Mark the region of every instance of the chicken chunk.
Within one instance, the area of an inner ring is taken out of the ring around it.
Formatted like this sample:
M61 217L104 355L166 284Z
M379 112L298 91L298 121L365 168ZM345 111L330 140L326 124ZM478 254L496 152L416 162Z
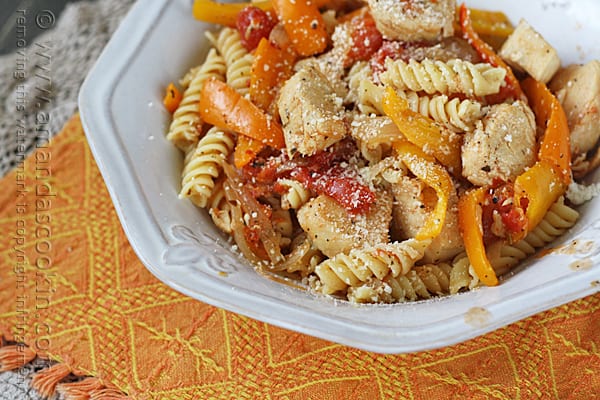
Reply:
M521 101L517 101L511 104L500 104L492 106L483 120L477 122L475 130L465 134L462 149L463 176L472 183L479 186L489 185L497 178L506 181L513 179L535 163L536 159L536 124L534 115L528 105Z
M283 126L285 141L290 157L296 152L306 155L313 155L318 151L324 149L345 137L347 132L347 127L343 116L342 99L337 96L327 78L315 65L306 65L288 80L281 89L278 101L278 107Z
M437 201L436 192L418 179L405 176L392 185L394 200L392 230L393 240L404 240L415 236L426 222L434 208ZM444 225L441 232L426 249L423 261L427 263L434 263L450 259L462 251L464 247L459 230L458 221L458 197L455 191L454 193L450 193L448 207Z
M456 0L367 0L372 15L378 29L386 39L409 41L432 41L454 35L453 24L456 5Z
M561 103L566 113L571 134L571 152L574 160L579 156L594 148L600 138L600 61L595 60L583 65L571 65L559 71L549 85L550 90L554 92Z
M560 67L560 59L556 50L536 31L524 20L521 20L515 30L507 39L500 50L499 55L512 67L520 71L524 71L540 82L546 83L550 80Z
M381 189L376 191L376 201L365 215L351 215L338 203L330 197L323 195L318 196L301 207L297 213L298 222L318 249L329 258L341 253L348 253L351 249L381 243L389 243L388 232L392 215L392 195L386 191Z

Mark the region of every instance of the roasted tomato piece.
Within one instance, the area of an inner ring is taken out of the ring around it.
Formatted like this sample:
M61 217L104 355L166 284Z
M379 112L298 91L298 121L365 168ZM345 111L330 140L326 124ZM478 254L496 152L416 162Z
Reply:
M482 221L484 237L485 241L490 241L496 238L507 239L509 243L513 243L523 238L527 231L528 220L525 214L527 209L528 203L526 198L522 199L521 204L515 204L514 187L512 183L508 182L496 181L486 192L482 209Z
M276 20L267 12L255 6L248 6L241 10L238 14L236 22L236 27L240 34L242 43L249 52L255 49L262 38L268 38L271 31L276 24Z
M353 63L357 61L361 61L368 60L371 56L377 52L382 45L383 41L383 37L376 27L375 22L369 14L359 16L355 16L351 21L353 28L351 35L353 45L348 54L349 60Z

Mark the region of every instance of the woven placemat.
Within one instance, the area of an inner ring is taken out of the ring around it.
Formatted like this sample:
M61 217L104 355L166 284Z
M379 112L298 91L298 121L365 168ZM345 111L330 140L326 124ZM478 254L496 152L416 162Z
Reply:
M402 355L382 355L361 351L279 328L210 306L182 295L156 280L137 259L123 232L102 179L89 150L78 116L74 116L52 143L40 149L1 181L0 201L0 263L0 332L4 338L0 353L0 368L17 370L35 357L52 360L57 363L34 374L32 386L47 396L58 392L68 399L192 399L427 399L431 398L498 399L594 399L600 395L600 293L542 313L470 341L434 351Z

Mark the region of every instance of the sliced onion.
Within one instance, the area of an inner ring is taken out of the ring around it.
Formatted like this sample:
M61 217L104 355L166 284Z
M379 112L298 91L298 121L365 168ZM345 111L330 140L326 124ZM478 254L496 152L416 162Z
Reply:
M269 258L273 264L280 263L283 259L279 243L281 237L275 230L269 217L265 212L263 207L250 193L242 182L236 170L230 164L226 163L222 166L227 177L228 189L232 196L238 201L245 216L248 215L247 226L258 226L259 237Z

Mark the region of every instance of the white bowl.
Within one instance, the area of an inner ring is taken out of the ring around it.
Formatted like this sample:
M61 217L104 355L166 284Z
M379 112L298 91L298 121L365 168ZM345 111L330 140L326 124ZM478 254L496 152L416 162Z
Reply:
M579 253L570 255L552 253L540 258L532 258L497 286L428 301L391 305L354 305L293 288L262 277L232 250L225 237L213 225L207 213L178 198L182 155L164 137L171 116L163 109L161 101L165 85L180 78L189 68L201 62L208 49L202 32L211 27L192 18L190 0L150 0L137 2L109 43L81 89L79 104L83 123L93 153L130 242L140 259L155 276L178 291L204 302L269 323L350 346L383 353L411 352L441 347L475 337L536 313L600 291L600 198L596 198L581 208L581 221L554 246L577 239L590 245ZM568 1L467 1L470 6L491 9L502 8L515 23L523 16L559 50L563 63L580 62L600 57L600 25L594 16L600 15L600 3L594 0ZM576 270L571 265L577 259L590 267ZM591 180L600 181L600 174L596 173Z

